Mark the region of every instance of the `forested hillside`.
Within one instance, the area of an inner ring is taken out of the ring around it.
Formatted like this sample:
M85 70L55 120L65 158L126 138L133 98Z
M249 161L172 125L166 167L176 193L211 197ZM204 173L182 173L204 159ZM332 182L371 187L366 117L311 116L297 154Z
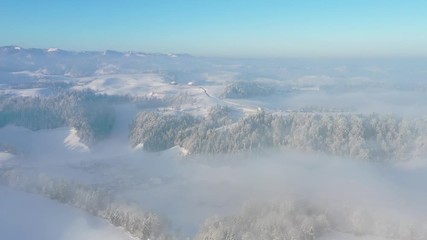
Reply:
M3 96L0 102L0 127L10 124L24 127L32 130L51 129L65 126L74 127L83 142L88 145L92 145L99 140L107 137L111 131L116 116L112 105L116 99L103 95L98 95L90 91L77 92L75 91L66 91L54 96L48 97L17 97Z
M305 152L317 152L335 155L348 156L364 160L390 162L407 160L411 158L423 156L427 149L427 122L422 119L407 119L391 115L330 113L300 113L280 114L268 113L264 111L242 118L233 124L230 111L222 107L212 108L210 115L203 119L199 119L186 115L171 116L158 113L148 113L144 112L139 115L131 131L130 139L133 146L143 143L149 145L144 149L151 150L164 150L171 147L175 144L183 147L191 153L232 153L245 150L253 150L263 147L284 147ZM165 144L155 144L158 148L148 147L156 142Z

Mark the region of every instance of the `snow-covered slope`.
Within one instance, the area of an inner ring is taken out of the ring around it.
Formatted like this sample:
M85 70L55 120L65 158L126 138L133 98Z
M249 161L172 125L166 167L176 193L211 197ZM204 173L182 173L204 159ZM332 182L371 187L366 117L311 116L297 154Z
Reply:
M53 129L45 129L36 131L32 131L28 129L11 125L9 125L0 129L0 143L11 146L19 153L25 156L31 156L33 161L40 159L54 159L54 161L60 161L66 158L64 156L70 156L86 152L89 150L87 146L80 142L79 138L76 134L76 130L72 128L64 127Z
M120 75L107 75L82 79L78 86L74 87L75 90L90 89L99 93L104 93L110 95L127 95L138 96L155 95L160 97L164 97L164 94L173 91L173 87L166 81L162 75L158 74L153 74L148 74Z
M68 136L64 139L64 143L66 147L73 150L81 151L85 152L90 150L89 149L88 146L87 146L80 141L80 137L77 135L77 131L75 128L71 128Z
M32 239L55 240L127 240L133 239L125 232L102 219L93 216L78 209L73 208L36 195L13 190L0 186L0 231L1 239L25 240Z

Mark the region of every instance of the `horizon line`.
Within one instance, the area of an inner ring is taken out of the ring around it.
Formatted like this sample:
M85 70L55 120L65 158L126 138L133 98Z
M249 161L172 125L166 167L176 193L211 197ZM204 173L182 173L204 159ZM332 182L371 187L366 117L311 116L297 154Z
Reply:
M160 52L152 51L154 52L139 50L127 50L105 49L86 50L80 49L70 49L58 47L30 47L24 46L17 44L9 44L5 45L0 45L1 49L13 47L17 50L29 50L33 49L38 50L44 50L47 52L54 52L59 51L79 53L91 53L113 52L125 54L128 53L132 53L152 55L167 55L188 56L198 58L228 59L233 60L264 60L272 59L270 60L291 59L336 59L423 59L427 59L427 56L421 55L370 55L372 56L364 55L332 55L328 56L324 55L316 55L308 56L304 55L296 56L295 55L281 56L276 55L272 56L253 56L249 55L245 56L219 55L204 55L192 54L184 52L174 52L170 51Z

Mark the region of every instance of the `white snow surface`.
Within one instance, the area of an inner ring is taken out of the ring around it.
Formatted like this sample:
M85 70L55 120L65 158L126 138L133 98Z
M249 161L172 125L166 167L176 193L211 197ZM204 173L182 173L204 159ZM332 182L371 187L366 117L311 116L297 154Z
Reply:
M64 140L64 142L65 146L72 150L81 151L81 152L85 152L89 151L89 147L84 144L80 142L80 138L77 134L77 130L75 128L71 128L69 134Z
M93 216L83 211L36 195L13 190L0 186L0 227L1 239L26 240L30 239L51 240L129 240L133 239L121 229L115 227L104 220Z
M145 74L139 74L129 75L125 74L109 75L102 75L94 77L82 78L79 86L74 87L74 89L79 90L86 89L90 89L96 92L111 95L121 95L144 96L151 92L164 94L174 90L170 86L164 79L160 74L149 73ZM104 74L106 70L100 70L100 74Z
M49 48L48 47L47 52L56 52L60 49L56 48Z

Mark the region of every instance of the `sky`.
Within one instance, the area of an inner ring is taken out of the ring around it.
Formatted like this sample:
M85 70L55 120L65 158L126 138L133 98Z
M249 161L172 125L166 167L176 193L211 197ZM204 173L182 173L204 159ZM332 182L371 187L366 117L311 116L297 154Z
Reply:
M81 0L45 0L41 1L27 0L0 0L0 46L11 45L42 48L54 47L72 50L106 50L186 53L198 56L247 57L350 57L427 56L427 1L423 0L239 0L125 0L121 1Z

